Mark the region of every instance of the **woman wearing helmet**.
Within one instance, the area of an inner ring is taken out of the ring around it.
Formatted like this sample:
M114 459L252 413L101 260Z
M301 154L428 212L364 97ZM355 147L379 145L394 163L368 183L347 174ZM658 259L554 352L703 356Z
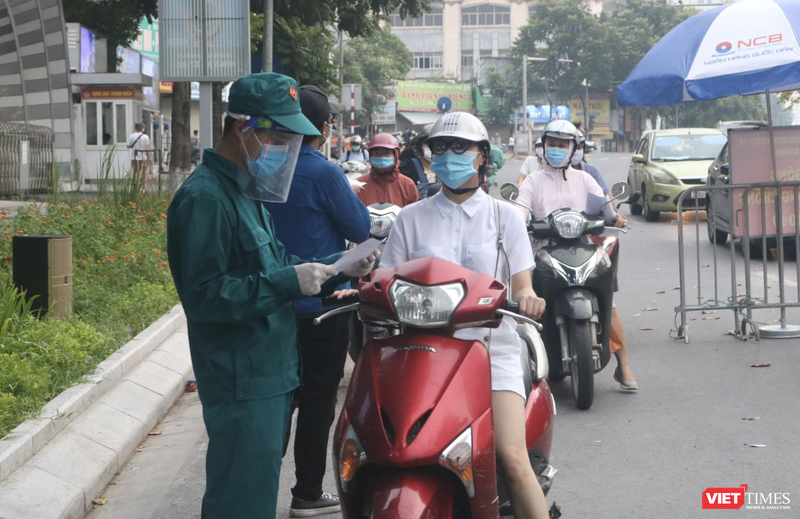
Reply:
M589 173L576 169L571 166L575 154L583 143L584 137L569 121L553 121L546 126L542 137L544 149L542 170L529 174L521 186L517 202L530 208L536 219L543 219L556 209L568 207L580 211L586 209L587 195L590 193L600 197L604 196L603 190ZM620 388L627 391L634 391L638 389L638 385L630 369L624 327L618 311L614 307L612 311L611 350L616 356L618 366L614 373L614 380L620 384ZM614 223L615 227L622 227L626 221L625 217L617 212Z
M540 137L535 140L535 156L528 157L524 161L520 171L520 175L517 181L517 187L521 186L527 176L531 173L542 169L543 149L542 138Z
M344 152L338 160L339 165L349 161L356 161L366 165L370 159L369 153L365 150L362 149L362 139L360 135L355 135L350 138L350 149Z
M545 301L535 295L531 283L531 272L534 262L524 221L512 206L498 202L479 189L491 155L488 134L483 124L472 114L455 112L444 115L434 124L427 142L432 154L431 168L444 186L440 192L402 210L393 225L381 261L381 266L390 267L421 257L437 257L494 277L512 288L509 295L520 304L520 313L531 318L539 318L544 311ZM472 328L457 331L454 336L460 339L481 341L489 347L491 363L492 397L496 451L510 494L515 517L544 518L549 516L544 495L530 464L525 441L525 394L522 369L519 359L521 345L514 320L506 317L498 329Z
M415 182L399 172L399 150L397 141L391 134L381 133L373 137L368 148L370 159L371 169L369 173L358 178L358 181L366 183L362 191L358 193L360 199L366 206L377 203L388 203L396 205L402 208L419 200L419 195Z

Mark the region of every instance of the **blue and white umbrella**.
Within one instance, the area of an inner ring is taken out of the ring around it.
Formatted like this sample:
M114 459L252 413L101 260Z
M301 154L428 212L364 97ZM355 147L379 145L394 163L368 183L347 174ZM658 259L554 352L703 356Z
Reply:
M800 31L800 0L741 0L734 3L709 10L688 18L662 38L646 55L617 89L617 97L620 105L637 106L678 104L683 101L711 99L740 94L750 94L800 89L800 47L798 35Z

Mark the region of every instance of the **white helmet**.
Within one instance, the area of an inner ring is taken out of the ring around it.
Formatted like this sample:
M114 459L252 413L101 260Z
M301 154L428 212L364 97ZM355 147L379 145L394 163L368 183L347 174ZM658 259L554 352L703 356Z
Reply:
M489 150L491 145L488 132L482 122L475 116L469 113L461 112L453 112L445 115L438 119L434 124L427 140L431 140L442 137L460 138L483 145Z
M358 135L354 135L350 140L351 145L361 145L362 143L362 138Z

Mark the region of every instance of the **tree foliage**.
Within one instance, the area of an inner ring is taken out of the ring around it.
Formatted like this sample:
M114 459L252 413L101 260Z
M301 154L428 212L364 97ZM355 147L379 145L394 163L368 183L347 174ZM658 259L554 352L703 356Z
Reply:
M338 66L331 60L336 36L326 25L307 25L297 17L285 18L277 13L274 17L274 52L281 60L283 74L293 77L300 84L313 84L325 91L331 90L338 82ZM251 50L255 53L261 49L263 42L263 14L251 13Z
M63 0L64 15L67 22L79 23L101 34L116 45L129 46L136 40L139 34L139 27L142 17L147 18L150 22L157 17L158 9L158 0L106 0L102 1L90 0Z
M481 118L488 127L494 127L507 125L511 116L520 104L521 87L520 89L521 74L517 74L518 70L507 66L503 71L493 66L487 69L485 84L479 87L486 102L486 111L481 113Z
M379 111L389 95L386 89L396 81L404 79L409 71L413 56L402 41L391 33L389 27L372 31L369 35L349 39L346 43L344 58L344 83L362 83L362 110L356 114L359 125L371 124L373 114Z

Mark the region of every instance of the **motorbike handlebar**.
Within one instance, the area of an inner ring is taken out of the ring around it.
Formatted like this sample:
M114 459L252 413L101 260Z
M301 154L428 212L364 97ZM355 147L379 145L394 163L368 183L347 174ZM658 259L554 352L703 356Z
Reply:
M341 299L331 296L322 298L321 302L323 307L334 307L347 306L356 303L360 301L358 292L354 295Z
M519 314L519 304L512 301L507 301L504 309L497 310L497 314L501 316L508 316L518 320L520 320L535 327L540 333L543 329L543 325L534 320Z

